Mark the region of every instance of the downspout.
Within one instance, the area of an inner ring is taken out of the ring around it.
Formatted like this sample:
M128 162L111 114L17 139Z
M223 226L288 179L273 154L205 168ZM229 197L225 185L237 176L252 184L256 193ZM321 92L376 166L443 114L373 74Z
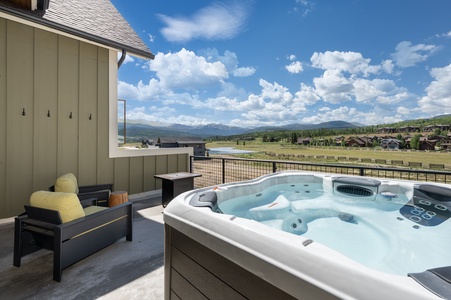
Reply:
M124 49L122 49L122 55L119 60L118 63L118 69L119 69L126 57L126 50Z

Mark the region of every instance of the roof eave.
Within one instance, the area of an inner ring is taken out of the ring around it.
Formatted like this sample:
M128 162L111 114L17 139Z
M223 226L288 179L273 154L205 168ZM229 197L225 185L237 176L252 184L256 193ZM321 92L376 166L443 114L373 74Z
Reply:
M39 16L23 12L19 10L10 7L4 6L0 4L0 11L13 16L38 24L43 26L75 36L88 40L110 47L120 50L124 50L128 53L132 55L147 59L154 59L155 56L150 51L146 51L139 49L117 42L107 39L91 34L66 26L41 18Z

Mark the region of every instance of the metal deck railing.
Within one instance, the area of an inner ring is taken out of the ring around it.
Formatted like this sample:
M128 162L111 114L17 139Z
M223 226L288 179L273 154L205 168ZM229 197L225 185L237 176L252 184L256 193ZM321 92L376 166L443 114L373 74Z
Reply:
M430 170L398 168L391 168L337 164L323 164L303 162L270 160L261 160L234 158L210 157L198 157L192 156L190 162L190 172L202 174L202 177L195 178L195 187L198 188L253 179L263 175L280 171L293 170L318 172L384 178L432 182L445 183L451 183L451 172Z

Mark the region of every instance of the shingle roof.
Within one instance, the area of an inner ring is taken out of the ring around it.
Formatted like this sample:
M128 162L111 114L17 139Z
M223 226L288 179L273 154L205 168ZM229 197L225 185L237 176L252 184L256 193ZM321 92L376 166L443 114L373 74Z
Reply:
M130 53L148 58L155 58L147 46L114 6L109 0L51 0L49 7L46 11L29 11L11 6L9 1L0 0L0 11L17 16L30 21L56 29L121 50L125 50Z
M156 141L159 139L160 139L160 143L185 143L183 144L192 143L204 143L203 139L199 137L160 137L160 138L156 138L155 141Z

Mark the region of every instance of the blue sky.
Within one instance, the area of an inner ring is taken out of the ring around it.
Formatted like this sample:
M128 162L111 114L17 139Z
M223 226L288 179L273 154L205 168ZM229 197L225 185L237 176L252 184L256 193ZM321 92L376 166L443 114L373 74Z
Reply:
M112 0L112 2L149 47L155 56L154 60L149 61L129 56L119 69L118 98L127 100L127 119L159 124L170 123L197 125L216 123L244 127L298 123L315 124L328 121L341 120L369 125L390 123L451 113L451 0L269 0L265 1L249 0L224 1L186 0ZM119 117L124 114L119 104Z

